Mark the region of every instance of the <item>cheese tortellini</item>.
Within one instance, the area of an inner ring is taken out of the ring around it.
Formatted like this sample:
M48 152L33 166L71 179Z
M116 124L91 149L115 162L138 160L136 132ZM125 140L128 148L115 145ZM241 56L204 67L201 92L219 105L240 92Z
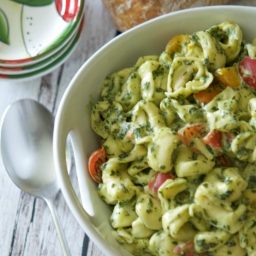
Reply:
M196 255L221 256L256 256L256 97L256 90L248 86L239 75L239 62L246 56L256 59L256 50L255 43L244 42L242 31L238 24L228 21L191 34L174 35L170 40L161 54L140 57L133 67L126 68L109 75L104 82L99 101L91 109L91 127L103 140L102 145L107 157L103 164L101 157L92 174L96 173L102 178L98 188L98 193L111 208L110 222L116 240L134 255L163 256Z

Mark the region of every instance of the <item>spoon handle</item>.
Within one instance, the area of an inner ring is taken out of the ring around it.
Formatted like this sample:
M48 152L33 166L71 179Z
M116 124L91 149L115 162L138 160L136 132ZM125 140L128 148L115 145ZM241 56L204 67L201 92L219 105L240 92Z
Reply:
M64 256L71 256L71 254L68 245L67 241L62 228L60 224L59 219L57 215L56 209L54 205L52 200L48 199L45 199L46 202L50 210L53 220L55 227L56 227L57 235L59 239L63 253Z

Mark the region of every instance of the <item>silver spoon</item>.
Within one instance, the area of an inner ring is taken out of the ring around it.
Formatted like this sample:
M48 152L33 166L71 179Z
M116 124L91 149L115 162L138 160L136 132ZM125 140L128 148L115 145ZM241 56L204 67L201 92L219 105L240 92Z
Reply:
M3 162L8 174L14 183L22 190L45 200L51 212L64 255L67 256L71 255L68 246L67 242L57 217L56 210L53 202L58 192L59 188L56 178L53 162L52 140L53 130L53 118L50 112L40 104L33 100L27 99L17 101L8 107L4 113L1 124L0 139L0 144Z

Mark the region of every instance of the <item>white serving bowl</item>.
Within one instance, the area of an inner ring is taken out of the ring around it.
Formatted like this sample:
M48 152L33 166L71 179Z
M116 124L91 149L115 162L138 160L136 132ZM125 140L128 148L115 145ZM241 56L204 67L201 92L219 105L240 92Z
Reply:
M58 179L60 183L62 191L67 203L73 214L83 229L89 236L107 256L119 255L131 255L122 248L114 239L111 234L111 228L109 223L110 211L108 207L98 196L96 186L89 177L87 170L87 163L90 153L94 150L99 147L98 139L90 127L90 103L92 98L96 99L98 97L103 80L109 73L134 64L139 56L154 54L159 54L164 48L171 36L180 33L190 33L199 30L205 29L214 24L229 20L236 22L240 25L244 33L245 39L250 41L256 34L255 26L256 8L252 7L230 6L215 6L183 10L166 15L145 23L119 36L108 43L98 51L82 66L73 79L67 89L61 101L56 118L54 132L54 157ZM75 156L76 171L77 173L81 198L80 200L72 186L66 165L65 155L66 141L68 135L70 135Z

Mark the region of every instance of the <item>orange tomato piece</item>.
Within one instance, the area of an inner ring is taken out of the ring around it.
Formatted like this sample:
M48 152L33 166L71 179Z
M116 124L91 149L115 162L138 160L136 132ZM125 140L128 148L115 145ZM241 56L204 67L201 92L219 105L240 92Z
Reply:
M181 35L177 35L171 38L167 44L165 50L168 54L172 55L175 52L180 51L181 47L183 43L189 40L189 36L185 34L179 34Z
M186 145L190 145L193 139L194 138L198 138L202 137L205 131L205 125L198 123L196 124L192 124L188 126L184 127L178 131L178 135L182 142Z
M226 87L237 88L239 87L241 82L239 74L237 68L234 66L230 67L228 67L220 68L216 70L215 75L216 80Z
M195 99L196 100L201 103L206 104L208 103L217 95L224 89L220 87L220 86L216 84L212 84L205 90L201 91L197 93L194 93L193 95Z
M107 161L107 155L105 150L102 146L101 148L93 152L89 158L88 165L88 167L89 173L92 179L97 183L101 183L102 181L101 165Z

